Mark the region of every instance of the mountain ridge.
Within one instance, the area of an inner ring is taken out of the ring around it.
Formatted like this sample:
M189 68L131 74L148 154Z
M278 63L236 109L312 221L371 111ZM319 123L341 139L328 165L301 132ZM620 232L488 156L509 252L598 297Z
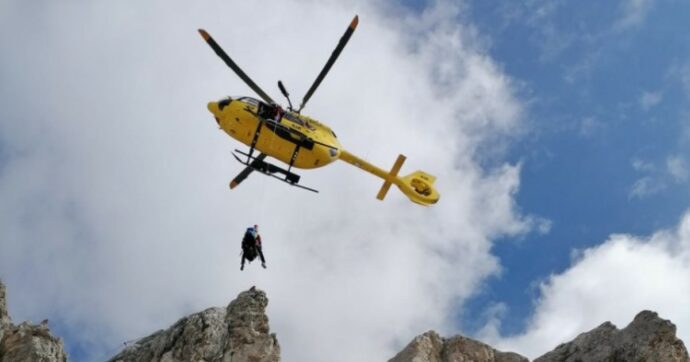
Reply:
M252 287L241 293L225 307L213 307L183 317L167 329L162 329L136 341L109 359L108 362L153 361L168 362L187 361L225 362L238 361L263 362L279 362L281 349L276 334L270 332L269 320L266 311L268 299L264 291ZM560 344L550 351L535 359L534 362L619 361L690 362L685 344L676 337L676 327L671 321L660 318L656 312L643 310L625 328L619 329L610 322L605 322L592 330L580 334L571 341ZM441 337L437 332L431 330L415 337L401 351L391 358L388 362L452 362L465 361L488 362L525 362L527 358L516 353L499 351L487 344L464 336ZM14 325L9 315L7 307L6 288L0 279L0 362L21 361L66 362L68 357L64 350L63 341L50 333L47 319L37 326L26 322Z

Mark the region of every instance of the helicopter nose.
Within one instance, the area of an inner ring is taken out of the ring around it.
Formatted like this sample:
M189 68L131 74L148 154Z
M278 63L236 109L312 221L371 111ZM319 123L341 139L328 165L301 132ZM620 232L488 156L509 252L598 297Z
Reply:
M216 115L218 114L220 110L219 107L218 102L209 102L207 105L208 110L213 114Z
M220 124L219 116L220 110L218 102L209 102L207 105L208 110L213 114L215 119L218 124Z

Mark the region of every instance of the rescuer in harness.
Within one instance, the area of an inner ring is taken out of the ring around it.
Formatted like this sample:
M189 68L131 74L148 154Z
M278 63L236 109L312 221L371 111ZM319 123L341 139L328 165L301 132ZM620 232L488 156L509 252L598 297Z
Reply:
M240 270L244 270L245 259L249 261L249 263L255 259L258 254L262 263L262 266L265 270L266 264L264 256L262 250L261 238L258 232L258 225L253 225L255 226L247 228L242 241L241 267Z

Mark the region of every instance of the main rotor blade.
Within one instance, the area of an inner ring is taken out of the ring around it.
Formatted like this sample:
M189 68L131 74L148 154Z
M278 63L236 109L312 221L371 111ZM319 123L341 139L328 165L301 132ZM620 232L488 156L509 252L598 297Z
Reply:
M234 178L230 183L230 188L233 189L241 183L254 169L267 155L262 153L257 157Z
M203 29L198 29L199 32L204 39L215 52L225 63L228 66L253 90L265 101L270 104L276 104L268 95L245 74L242 70L224 51L207 32Z
M358 16L356 15L351 22L351 23L339 41L337 46L332 53L326 64L304 97L299 109L298 112L299 113L305 105L328 72L349 40L354 31L358 24Z

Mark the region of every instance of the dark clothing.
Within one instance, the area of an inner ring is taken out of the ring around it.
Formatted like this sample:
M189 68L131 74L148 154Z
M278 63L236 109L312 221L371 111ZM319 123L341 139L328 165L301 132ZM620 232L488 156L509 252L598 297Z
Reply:
M256 247L255 247L258 254L263 265L266 262L263 254L261 245L259 244L257 244Z
M257 231L253 228L248 228L243 238L242 244L241 271L244 268L245 260L252 261L256 258L257 254L259 256L262 263L262 267L266 268L265 263L265 258L262 251L261 238Z

